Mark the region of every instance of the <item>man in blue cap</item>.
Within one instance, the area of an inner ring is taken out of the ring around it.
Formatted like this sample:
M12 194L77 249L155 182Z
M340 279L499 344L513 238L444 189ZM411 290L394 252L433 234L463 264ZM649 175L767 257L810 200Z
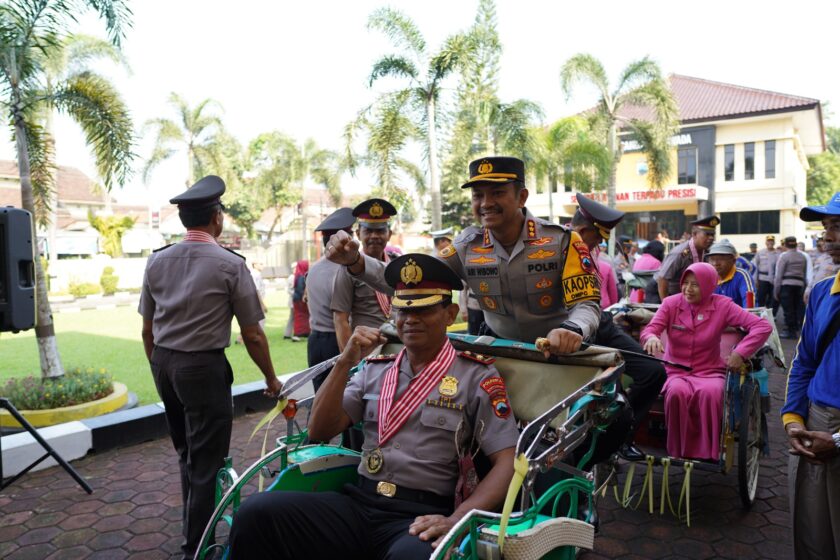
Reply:
M247 351L265 377L267 396L276 396L282 388L272 365L267 339L259 323L264 317L257 291L243 257L218 245L216 240L223 230L224 208L220 199L225 190L223 179L212 175L204 178L169 202L178 205L180 219L187 230L184 241L157 250L148 258L138 309L143 318L142 339L158 393L163 403L172 441L179 456L183 502L183 557L192 558L213 511L216 475L228 453L233 417L231 387L234 373L223 352L231 341L231 319L236 316Z
M330 307L335 277L343 268L322 256L311 267L307 276L306 292L310 319L310 334L308 338L307 359L310 367L333 357L340 353L337 341L332 312ZM355 219L350 208L339 208L318 225L315 230L321 232L323 247L337 231L344 231L351 235ZM316 392L325 377L326 372L312 381Z
M781 411L790 446L790 494L796 559L840 558L840 337L836 335L840 329L840 272L817 283L811 292L800 339L788 378L785 403ZM824 228L824 250L840 265L840 192L836 192L827 205L806 207L799 212L803 221L821 221Z

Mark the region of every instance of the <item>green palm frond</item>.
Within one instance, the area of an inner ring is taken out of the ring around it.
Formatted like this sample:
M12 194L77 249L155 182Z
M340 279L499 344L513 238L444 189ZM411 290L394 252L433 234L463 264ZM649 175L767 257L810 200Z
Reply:
M662 188L670 176L672 167L671 158L672 148L669 141L671 135L653 123L639 120L634 120L629 123L635 140L639 142L646 157L648 165L648 182L652 188Z
M646 56L639 60L631 62L621 73L615 92L615 96L634 90L640 86L649 82L662 80L662 74L658 64Z
M407 59L398 55L388 55L383 57L374 63L369 79L369 85L371 85L378 79L384 77L404 77L413 80L417 78L417 70L414 64Z
M651 107L655 114L655 122L660 126L674 133L679 126L679 113L677 105L666 80L659 79L648 82L629 92L622 97L622 103Z
M132 121L127 107L119 94L110 83L99 76L89 72L84 72L71 77L57 88L52 100L57 109L70 115L81 127L86 137L86 143L92 147L98 173L108 190L115 184L123 185L131 171L131 164L135 156L133 152L134 137Z
M109 42L100 38L84 34L74 34L68 36L62 41L61 48L51 52L44 65L45 71L52 80L56 81L65 75L72 75L87 70L91 63L106 60L122 67L130 72L130 67L127 59L119 49Z
M439 52L433 56L429 62L429 81L436 84L440 82L460 66L476 48L476 43L470 35L460 34L448 37L443 46Z
M608 78L602 64L592 55L580 53L571 58L562 66L560 74L562 89L567 98L571 95L572 89L577 82L588 82L595 86L600 92L602 99L609 99L610 97Z
M420 31L412 20L400 11L390 7L383 7L374 11L369 18L367 25L369 29L379 30L391 39L395 46L407 48L415 54L418 58L425 53L426 43Z
M52 208L52 196L55 188L54 141L39 124L40 120L31 117L24 120L24 124L27 140L32 191L35 207L35 218L39 226L48 227Z

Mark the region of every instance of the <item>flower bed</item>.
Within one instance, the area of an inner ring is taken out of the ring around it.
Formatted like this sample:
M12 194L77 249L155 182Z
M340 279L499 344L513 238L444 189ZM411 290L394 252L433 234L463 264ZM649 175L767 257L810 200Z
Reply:
M114 391L112 376L104 368L97 370L90 368L76 368L69 371L63 376L56 378L38 378L31 376L23 378L12 378L0 387L0 395L10 400L18 410L41 410L58 408L76 405L104 398Z

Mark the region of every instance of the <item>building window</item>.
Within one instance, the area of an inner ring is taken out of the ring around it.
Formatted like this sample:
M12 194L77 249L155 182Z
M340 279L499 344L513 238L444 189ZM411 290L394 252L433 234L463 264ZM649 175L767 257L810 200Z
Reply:
M721 235L739 234L775 233L780 231L780 211L774 211L721 212Z
M735 161L734 154L734 144L729 144L724 146L725 155L724 160L725 181L734 181L734 165Z
M769 179L771 178L775 178L775 167L776 145L776 140L768 140L764 142L765 148L765 178Z
M697 184L697 147L685 147L678 149L678 184Z
M745 180L750 180L754 179L754 171L755 149L755 142L744 143L744 152Z

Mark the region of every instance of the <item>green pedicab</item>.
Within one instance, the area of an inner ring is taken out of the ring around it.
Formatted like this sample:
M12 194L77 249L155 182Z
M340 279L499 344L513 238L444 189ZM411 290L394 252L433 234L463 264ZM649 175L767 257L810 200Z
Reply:
M573 558L576 548L593 548L594 526L576 518L579 502L586 499L594 512L595 474L568 463L572 452L586 441L589 446L579 464L585 464L594 449L598 435L610 422L623 405L617 399L617 386L624 369L619 354L590 349L570 355L547 359L531 344L451 333L448 337L455 348L495 356L497 368L505 380L512 409L521 427L516 450L515 473L503 513L472 510L446 537L433 556L441 558L449 551L451 558ZM203 536L196 559L227 557L226 535L241 502L261 477L270 480L265 491L340 491L345 484L356 482L360 454L335 444L306 445L306 431L296 423L297 405L292 401L283 412L287 425L287 435L277 439L277 447L263 456L239 476L228 461L217 477L217 505ZM557 469L569 475L539 496L535 495L534 482L538 474ZM331 360L294 376L286 384L287 390L292 390L304 375L308 379L332 366ZM393 337L385 346L373 353L395 353L402 347Z

